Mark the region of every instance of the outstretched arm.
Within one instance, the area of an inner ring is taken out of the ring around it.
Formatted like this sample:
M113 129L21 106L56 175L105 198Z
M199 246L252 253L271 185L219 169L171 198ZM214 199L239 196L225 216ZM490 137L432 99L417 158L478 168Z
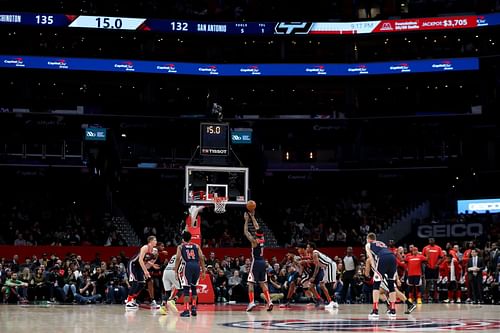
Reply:
M259 229L259 225L253 213L245 213L248 214L252 221L253 225L256 230Z
M244 216L245 223L244 224L244 234L248 240L252 243L252 246L255 242L255 240L248 230L248 223L250 218L248 213L245 213Z

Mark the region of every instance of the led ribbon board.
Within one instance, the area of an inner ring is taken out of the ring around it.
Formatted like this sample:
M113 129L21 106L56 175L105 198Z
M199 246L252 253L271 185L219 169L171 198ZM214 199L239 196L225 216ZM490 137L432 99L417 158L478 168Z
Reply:
M148 31L167 33L186 34L225 35L315 35L364 34L410 32L467 29L472 29L480 27L500 25L500 13L495 13L483 15L477 15L404 19L345 22L210 22L181 20L137 18L60 14L46 13L5 12L0 12L0 24L46 27L77 28L112 30L125 30Z
M378 75L421 73L479 70L479 58L457 58L382 62L349 64L338 63L320 64L217 64L131 60L122 60L87 58L52 57L36 56L0 55L0 68L9 68L58 70L113 72L144 73L171 75L224 76L246 77L251 76L308 76L312 77Z

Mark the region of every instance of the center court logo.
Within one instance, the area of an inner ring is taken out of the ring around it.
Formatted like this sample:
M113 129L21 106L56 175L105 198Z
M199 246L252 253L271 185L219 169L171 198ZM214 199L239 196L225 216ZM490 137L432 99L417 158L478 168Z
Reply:
M326 75L327 73L324 65L316 65L318 66L308 67L304 70L308 73L314 73L318 75Z
M19 57L17 58L9 59L5 59L4 62L6 64L14 65L16 67L25 67L25 65L23 59L24 58Z
M203 73L207 73L210 75L219 75L219 73L217 67L218 66L213 65L200 67L199 66L198 71Z
M500 328L500 320L457 320L436 319L414 320L403 319L401 320L378 320L374 321L363 319L332 319L328 320L276 320L254 321L244 321L221 324L228 327L247 329L255 329L289 331L314 331L318 332L327 331L354 332L370 332L374 331L381 332L426 332L467 331L477 331L494 330Z
M124 69L126 71L135 71L133 62L131 61L125 61L123 62L114 64L114 68Z
M54 61L49 61L46 63L50 66L59 67L57 68L64 69L68 69L68 65L65 59L59 59Z

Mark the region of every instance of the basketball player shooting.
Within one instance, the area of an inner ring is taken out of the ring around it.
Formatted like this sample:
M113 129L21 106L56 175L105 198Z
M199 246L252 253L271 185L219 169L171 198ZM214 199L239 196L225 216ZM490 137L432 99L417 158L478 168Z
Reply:
M271 300L267 284L266 264L263 256L264 248L264 235L262 230L260 229L252 210L252 212L245 212L244 217L244 234L250 242L252 247L252 260L251 269L248 276L248 285L249 303L246 311L249 312L253 310L256 306L254 299L254 284L258 282L264 294L265 299L267 303L267 311L272 311L273 307L273 304ZM255 229L255 237L248 231L248 224L251 220Z

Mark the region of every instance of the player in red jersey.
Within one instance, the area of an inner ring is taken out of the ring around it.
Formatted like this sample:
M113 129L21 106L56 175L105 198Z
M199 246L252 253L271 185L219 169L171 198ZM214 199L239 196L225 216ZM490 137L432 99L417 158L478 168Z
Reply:
M467 249L464 251L461 264L462 266L462 270L463 272L467 272L468 264L469 258L470 260L472 250L475 248L475 244L473 242L469 242L467 245ZM467 302L471 301L472 295L472 289L469 284L468 274L464 274L465 282L466 287L467 285Z
M427 259L427 265L425 269L425 277L426 281L425 288L425 297L428 302L430 298L429 292L431 288L433 293L432 298L434 301L438 301L438 297L437 282L439 275L439 265L443 262L442 248L435 244L435 238L429 238L429 245L425 246L422 253Z
M409 287L409 297L410 301L415 298L412 296L416 295L417 303L421 304L421 296L420 287L422 284L422 264L427 261L427 258L421 254L418 253L418 247L412 247L412 253L406 256L407 274L407 283Z
M448 298L443 302L448 303L450 302L453 303L456 295L456 303L460 303L461 301L460 278L461 280L461 266L458 260L454 258L452 254L447 254L446 258L440 266L440 280L442 283L447 285L448 293Z

